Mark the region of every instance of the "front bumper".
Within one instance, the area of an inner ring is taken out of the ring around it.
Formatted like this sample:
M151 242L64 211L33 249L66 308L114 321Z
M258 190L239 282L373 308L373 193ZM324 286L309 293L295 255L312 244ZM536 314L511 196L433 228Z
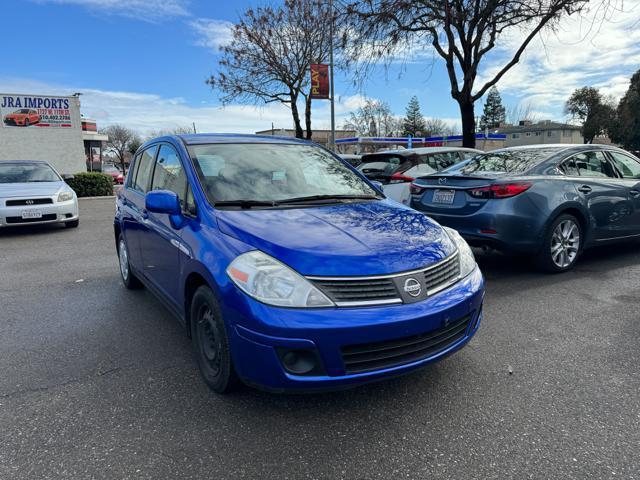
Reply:
M229 334L234 363L239 375L249 384L275 391L316 391L340 389L404 374L444 357L464 346L476 332L482 317L482 304L484 293L484 280L478 268L474 272L449 288L423 301L412 304L355 308L313 309L288 309L267 306L246 297L239 307L224 313L235 320L229 327ZM450 322L454 322L467 316L471 317L468 326L454 342L445 344L436 352L408 362L359 373L348 373L343 360L343 347L364 344L393 341L437 331ZM279 349L301 349L315 352L321 363L321 373L312 375L295 375L285 370L278 354Z
M6 200L17 200L14 198L0 200L0 228L5 227L43 224L65 222L77 220L79 216L78 202L76 198L63 202L55 202L56 198L52 198L53 203L36 205L6 206ZM23 213L32 213L35 212L42 214L40 218L23 218Z

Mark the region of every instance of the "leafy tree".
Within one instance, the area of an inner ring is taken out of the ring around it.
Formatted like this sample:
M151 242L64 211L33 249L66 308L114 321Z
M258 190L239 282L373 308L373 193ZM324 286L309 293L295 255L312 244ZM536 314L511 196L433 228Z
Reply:
M206 81L212 88L220 93L223 104L235 101L257 104L282 103L290 108L297 138L311 138L310 63L326 63L329 55L329 33L332 15L325 0L285 0L284 5L261 7L247 10L233 29L231 42L223 48L218 72ZM304 101L304 119L306 134L303 130L298 101Z
M565 112L571 115L580 121L582 125L581 132L584 138L584 143L592 143L596 136L606 133L611 125L615 114L614 109L610 104L606 103L599 91L595 88L591 87L583 87L575 90L565 105Z
M505 122L506 110L502 103L501 97L497 87L493 86L489 91L483 110L483 114L481 118L479 127L481 130L498 128L501 124Z
M373 72L380 59L391 61L402 55L408 55L417 48L432 47L444 61L450 82L451 96L459 105L462 123L463 143L465 147L475 147L475 122L474 103L502 78L507 71L517 64L528 45L545 27L551 27L562 17L582 10L588 5L588 0L543 0L514 2L507 0L464 0L442 1L420 0L341 0L343 16L349 27L345 45L350 58L360 66L360 76ZM476 80L483 60L498 44L500 38L512 32L521 34L522 38L507 58L504 64L488 77L483 77L484 83L478 86Z
M412 96L406 109L406 113L402 123L403 133L404 137L409 135L414 136L424 135L426 127L425 120L420 110L419 102L417 96Z
M640 69L632 76L629 88L618 104L616 112L616 118L610 133L611 139L615 142L620 144L625 148L629 150L636 151L640 150Z
M125 171L127 156L130 152L130 149L136 144L139 146L140 139L137 133L133 130L123 125L115 124L101 130L101 133L106 135L110 138L106 142L106 151L113 154L117 159L121 166L121 171Z
M349 118L345 123L343 128L347 130L354 130L358 135L370 137L382 136L384 137L395 136L399 134L402 127L399 121L392 113L388 103L374 99L367 99L364 104L355 111L350 113Z

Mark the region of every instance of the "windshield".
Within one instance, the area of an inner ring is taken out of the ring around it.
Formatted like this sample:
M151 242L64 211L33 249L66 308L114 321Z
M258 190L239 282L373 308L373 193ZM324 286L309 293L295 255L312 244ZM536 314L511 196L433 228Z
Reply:
M375 198L378 193L348 167L329 153L318 147L305 145L249 144L205 144L189 146L189 152L207 197L211 203L237 201L242 200L264 202L275 202L313 196L332 196L343 197L354 196Z
M0 163L0 183L21 183L44 182L57 182L61 180L55 171L49 166L45 164L23 163Z
M485 172L502 173L523 173L529 170L559 151L559 149L548 149L523 149L493 152L478 155L469 160L459 171L464 174L468 174Z

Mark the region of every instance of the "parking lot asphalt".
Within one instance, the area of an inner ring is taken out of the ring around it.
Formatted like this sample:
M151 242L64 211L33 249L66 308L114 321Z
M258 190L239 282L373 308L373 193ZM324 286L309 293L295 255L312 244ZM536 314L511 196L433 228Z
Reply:
M153 479L186 478L369 479L640 478L640 316L640 243L604 247L586 253L573 271L560 275L538 274L523 260L494 255L478 259L487 279L485 318L477 336L460 352L415 374L346 391L316 395L275 395L246 388L225 397L212 394L200 379L186 336L176 320L145 290L130 292L120 284L112 231L114 199L82 200L80 228L51 227L0 231L0 479Z

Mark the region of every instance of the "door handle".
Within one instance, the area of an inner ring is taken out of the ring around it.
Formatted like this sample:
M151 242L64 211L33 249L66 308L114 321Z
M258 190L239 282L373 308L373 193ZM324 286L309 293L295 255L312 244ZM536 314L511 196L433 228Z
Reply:
M579 187L578 190L579 191L586 194L591 192L592 190L593 189L589 186L587 185L583 185Z
M640 191L633 189L631 190L630 191L630 195L635 198L640 196Z

